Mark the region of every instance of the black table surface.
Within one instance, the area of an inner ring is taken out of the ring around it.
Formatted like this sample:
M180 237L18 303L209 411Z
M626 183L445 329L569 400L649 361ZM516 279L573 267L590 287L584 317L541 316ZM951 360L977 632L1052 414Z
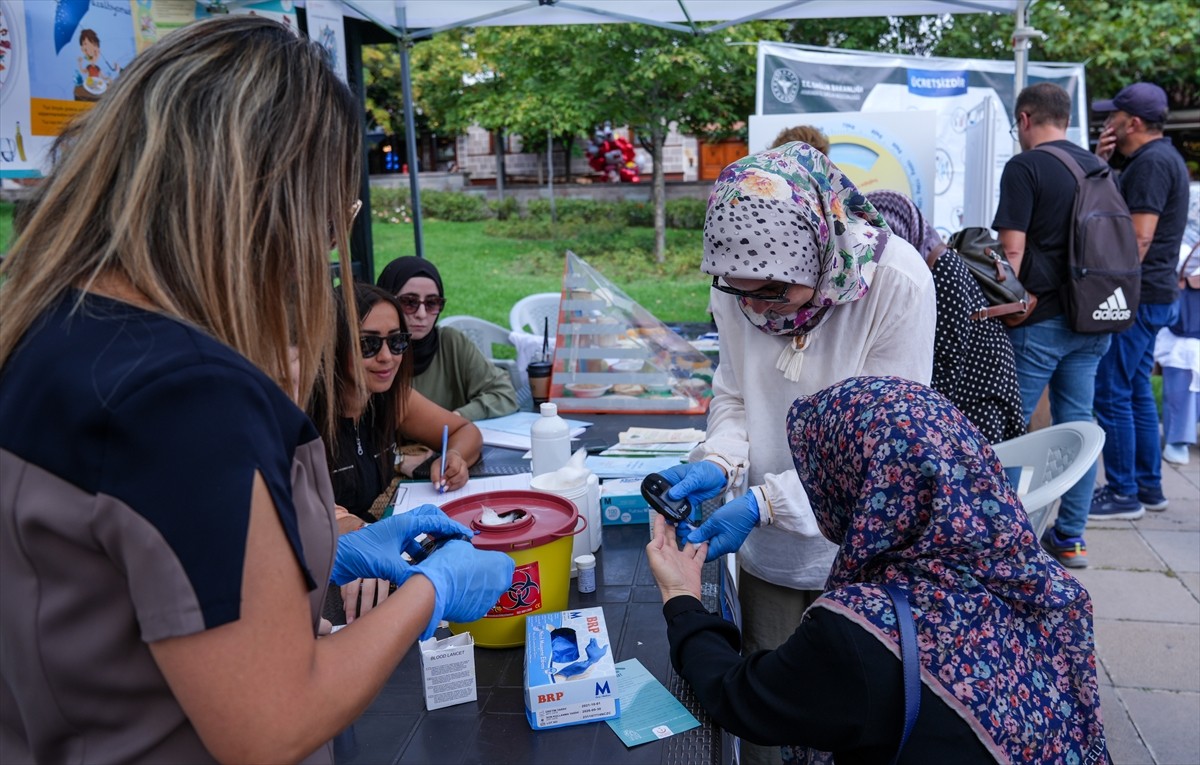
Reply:
M425 710L419 651L410 650L373 703L356 722L333 741L337 763L489 763L580 763L714 763L728 761L728 741L699 708L689 688L671 669L660 595L650 570L644 549L650 537L647 524L604 526L596 569L597 591L580 595L573 579L567 607L603 607L616 662L635 658L679 699L702 724L699 728L628 749L604 721L541 731L532 731L525 716L523 689L523 648L495 649L476 646L477 701L431 711ZM578 418L595 422L589 435L616 441L616 434L633 424L645 427L703 427L704 417L651 416L587 415ZM705 604L715 610L717 563L705 565Z

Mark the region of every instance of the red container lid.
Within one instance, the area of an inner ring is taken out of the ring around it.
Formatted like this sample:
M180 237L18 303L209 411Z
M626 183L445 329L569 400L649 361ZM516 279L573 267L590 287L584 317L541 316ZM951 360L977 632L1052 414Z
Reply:
M471 541L479 549L505 552L528 549L551 543L557 539L575 534L579 515L576 505L572 501L557 495L533 490L504 490L477 494L451 501L442 506L442 510L452 519L479 532ZM521 517L511 523L495 526L482 525L480 521L485 507L501 515L514 512L521 513Z

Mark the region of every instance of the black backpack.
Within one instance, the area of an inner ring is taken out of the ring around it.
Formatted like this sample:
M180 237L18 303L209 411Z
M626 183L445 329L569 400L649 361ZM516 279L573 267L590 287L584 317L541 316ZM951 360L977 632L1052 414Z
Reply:
M1137 241L1129 211L1107 164L1086 174L1076 159L1061 148L1043 144L1035 147L1054 156L1066 166L1077 182L1073 210L1073 223L1068 236L1068 276L1062 290L1065 313L1072 330L1086 334L1120 332L1134 323L1140 295L1141 269Z

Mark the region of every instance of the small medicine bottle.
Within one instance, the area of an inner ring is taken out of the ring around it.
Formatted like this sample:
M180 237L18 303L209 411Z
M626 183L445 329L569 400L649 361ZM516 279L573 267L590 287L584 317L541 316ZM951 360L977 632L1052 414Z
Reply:
M576 557L575 562L578 573L577 584L577 588L580 593L591 593L595 591L596 587L595 556L591 554L585 554Z

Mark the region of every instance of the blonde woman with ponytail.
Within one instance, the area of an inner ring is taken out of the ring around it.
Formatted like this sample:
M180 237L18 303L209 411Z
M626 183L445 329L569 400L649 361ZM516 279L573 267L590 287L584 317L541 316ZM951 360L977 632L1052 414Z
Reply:
M300 409L316 386L331 394L321 365L332 357L335 325L328 266L330 246L346 253L360 173L359 105L328 65L319 47L269 20L242 15L195 23L168 36L135 59L95 108L71 124L55 145L53 170L41 185L0 273L0 673L0 761L331 761L329 741L367 706L417 636L431 632L441 618L465 622L481 616L511 581L512 560L453 539L416 567L400 559L401 546L417 532L466 536L469 532L432 509L335 540L331 490L319 431ZM327 585L362 577L386 578L402 586L383 605L338 634L317 640L318 613Z

